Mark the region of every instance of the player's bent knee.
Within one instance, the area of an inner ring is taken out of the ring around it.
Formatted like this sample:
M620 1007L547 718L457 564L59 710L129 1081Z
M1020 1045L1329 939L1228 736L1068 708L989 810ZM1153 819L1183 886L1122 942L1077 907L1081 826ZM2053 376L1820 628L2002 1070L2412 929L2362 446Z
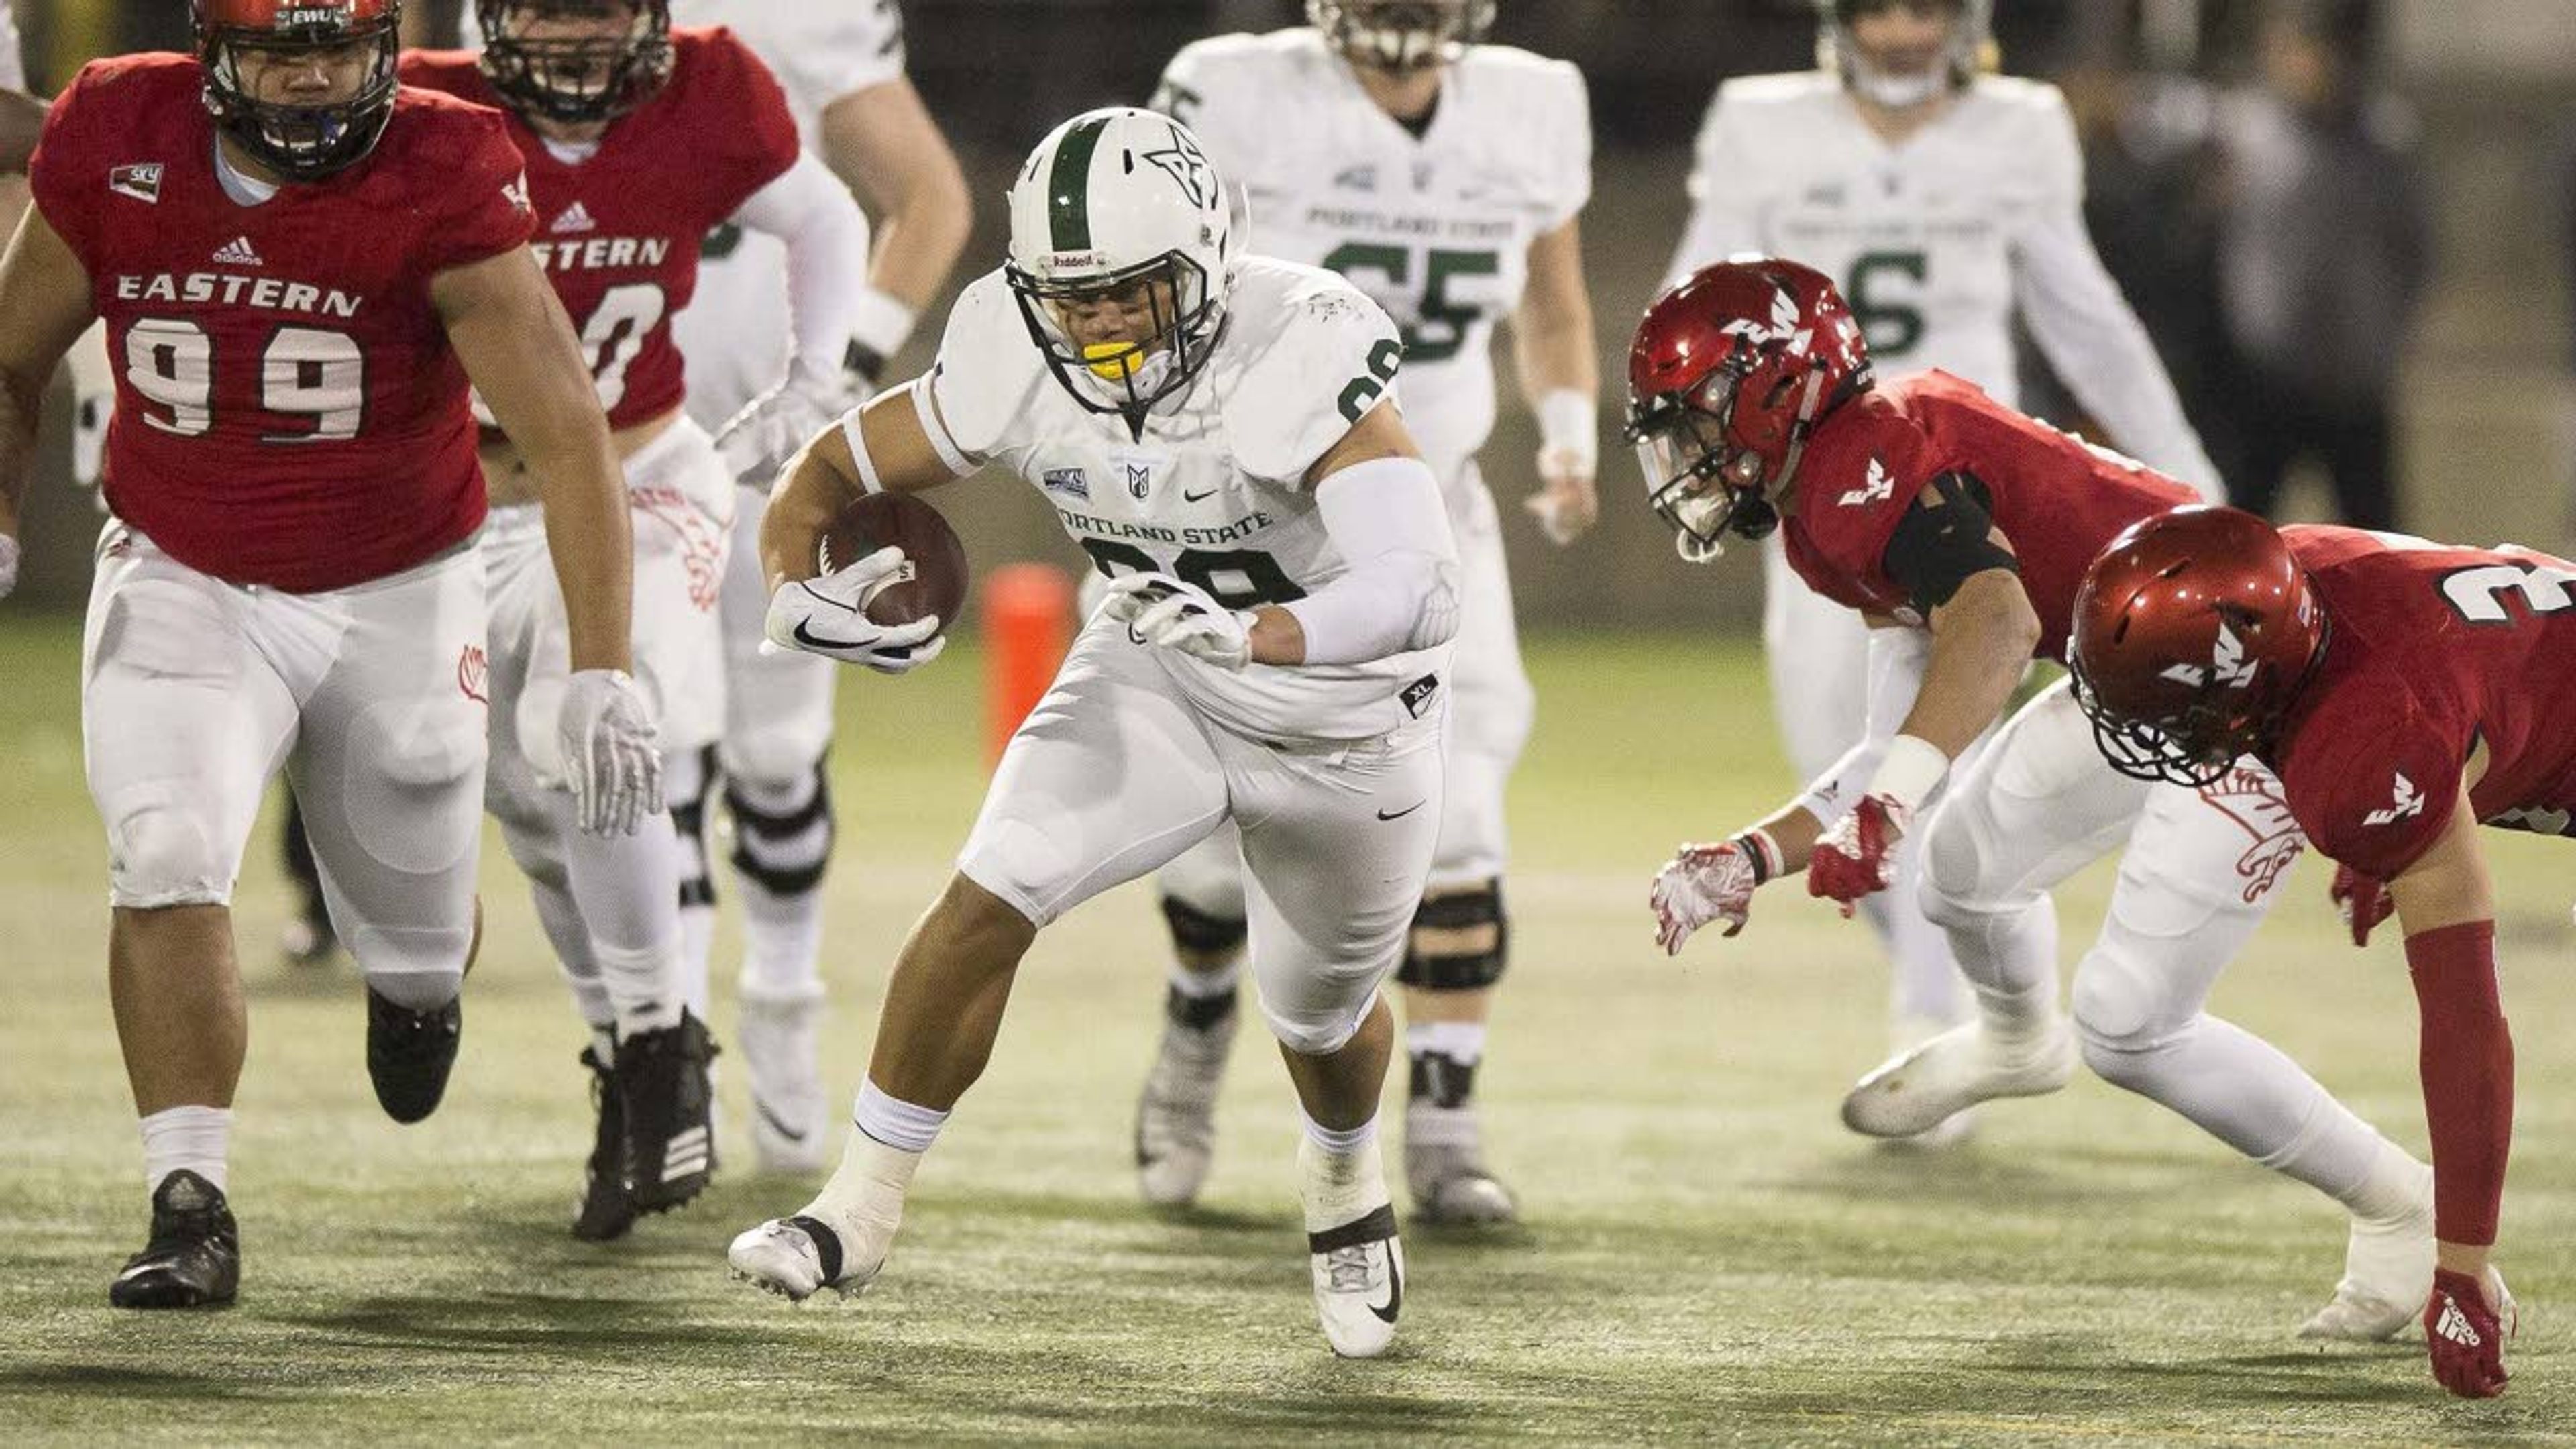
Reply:
M233 887L233 864L213 840L206 821L172 805L156 804L133 809L119 818L110 833L111 855L110 873L111 905L122 909L146 910L189 905L229 905Z
M1508 926L1498 877L1459 888L1427 892L1414 918L1396 980L1405 987L1436 992L1470 991L1491 988L1501 979L1507 964Z
M1171 893L1162 895L1159 904L1175 950L1184 962L1197 966L1213 967L1222 964L1240 952L1248 933L1248 922L1240 916L1230 917L1210 913Z
M2123 1070L2135 1066L2140 1055L2154 1051L2198 1014L2198 1001L2177 1002L2167 984L2169 976L2132 943L2105 941L2087 953L2078 963L2071 995L2072 1016L2089 1066L2110 1081L2121 1082Z
M775 896L796 896L817 889L827 869L837 832L827 761L815 759L777 785L733 775L726 778L723 795L735 826L735 842L729 860L740 875Z
M1358 1033L1367 1020L1374 994L1355 1011L1326 1018L1286 1013L1265 1007L1265 1018L1274 1036L1286 1051L1302 1056L1328 1057L1340 1052Z

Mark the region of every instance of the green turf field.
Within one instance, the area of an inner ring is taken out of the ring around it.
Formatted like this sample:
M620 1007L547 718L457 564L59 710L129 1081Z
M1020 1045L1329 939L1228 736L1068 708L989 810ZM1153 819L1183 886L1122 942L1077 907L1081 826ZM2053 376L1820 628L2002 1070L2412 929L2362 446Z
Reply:
M1994 1108L1972 1147L1930 1158L1871 1148L1835 1124L1840 1091L1883 1050L1883 980L1864 930L1789 892L1765 892L1747 936L1696 941L1678 965L1653 951L1644 887L1674 841L1739 825L1785 786L1751 653L1685 641L1545 642L1532 650L1543 717L1516 792L1515 956L1484 1081L1495 1161L1523 1196L1528 1228L1500 1240L1414 1234L1404 1339L1389 1361L1336 1363L1313 1326L1291 1166L1295 1119L1282 1072L1255 1028L1239 1040L1210 1202L1197 1217L1157 1221L1134 1204L1125 1133L1158 1018L1160 930L1142 891L1107 896L1043 938L1024 972L995 1064L924 1168L892 1267L865 1298L793 1309L727 1280L722 1247L732 1231L803 1203L807 1184L727 1175L695 1206L603 1251L564 1232L590 1130L576 1022L497 842L486 855L490 924L454 1088L432 1122L398 1129L372 1104L354 984L292 980L272 958L283 899L264 830L239 895L253 1027L232 1175L247 1257L241 1307L215 1316L112 1314L104 1286L145 1228L138 1147L104 997L103 856L81 779L72 623L0 622L0 1138L0 1439L725 1441L730 1439L1491 1442L2576 1444L2576 1358L2563 1307L2576 1299L2576 980L2567 969L2576 849L2491 835L2504 877L2506 984L2520 1030L2521 1116L2502 1258L2526 1306L2509 1397L2477 1405L2439 1398L2416 1345L2322 1352L2289 1336L2339 1274L2341 1216L2149 1105L2085 1078L2061 1097ZM831 910L834 1091L854 1089L893 944L944 874L979 795L979 661L963 649L914 680L849 677L837 763L844 833ZM2354 1106L2421 1151L2411 1002L2397 945L2341 946L2312 861L2216 1004L2311 1065ZM2108 872L2094 871L2063 902L2070 957L2097 920ZM727 1081L728 1148L747 1160L738 1081ZM730 932L720 942L718 1030L729 1030Z

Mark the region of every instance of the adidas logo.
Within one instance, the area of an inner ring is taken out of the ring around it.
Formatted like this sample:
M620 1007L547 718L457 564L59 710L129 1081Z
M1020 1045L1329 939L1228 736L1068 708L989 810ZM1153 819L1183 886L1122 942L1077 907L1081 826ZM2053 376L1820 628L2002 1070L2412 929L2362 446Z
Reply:
M213 253L213 261L225 264L247 266L263 266L264 263L245 235L238 237Z
M2446 1298L2436 1326L2438 1336L2467 1348L2479 1348L2483 1341L2454 1300Z
M550 231L555 234L577 233L595 230L597 225L580 200L576 199L551 225Z
M695 1127L670 1137L666 1146L662 1180L666 1182L706 1170L710 1162L710 1135L707 1127Z

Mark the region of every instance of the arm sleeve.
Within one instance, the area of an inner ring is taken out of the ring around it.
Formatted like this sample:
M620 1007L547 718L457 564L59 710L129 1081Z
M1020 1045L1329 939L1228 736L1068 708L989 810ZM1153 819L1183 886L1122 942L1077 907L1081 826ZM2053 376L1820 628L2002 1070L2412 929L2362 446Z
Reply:
M1305 635L1307 665L1358 664L1447 642L1456 634L1459 603L1457 554L1438 480L1418 458L1381 458L1337 471L1319 482L1314 495L1328 536L1345 561L1345 571L1313 593L1283 606L1297 618Z
M1865 735L1806 787L1795 803L1829 830L1862 796L1919 693L1930 655L1931 637L1925 630L1909 627L1872 627L1867 638Z
M2493 921L2477 921L2407 936L2406 953L2420 1011L2419 1067L2435 1172L2436 1234L2441 1241L2488 1247L2495 1240L2512 1130L2514 1095L2514 1051L2496 980Z
M802 153L788 171L754 194L736 214L744 225L780 238L786 247L793 360L818 376L836 376L845 348L853 335L866 288L870 227L847 188L813 155Z
M431 196L449 203L443 212L433 212L422 232L422 269L430 275L494 257L523 245L536 229L522 158L509 137L500 113L479 108L453 112L471 140L462 164L452 173L439 175Z
M1761 248L1754 210L1742 197L1728 194L1727 180L1751 172L1733 113L1723 87L1712 102L1696 141L1694 166L1687 186L1693 205L1684 233L1666 273L1668 281L1677 281L1700 268L1732 254Z
M2082 218L2083 159L2063 97L2050 90L2035 162L2045 190L2034 217L2015 247L2015 289L2024 319L2050 364L2081 405L2111 433L2118 447L2197 490L2209 502L2224 502L2224 485L2187 417L2149 337L2097 254Z

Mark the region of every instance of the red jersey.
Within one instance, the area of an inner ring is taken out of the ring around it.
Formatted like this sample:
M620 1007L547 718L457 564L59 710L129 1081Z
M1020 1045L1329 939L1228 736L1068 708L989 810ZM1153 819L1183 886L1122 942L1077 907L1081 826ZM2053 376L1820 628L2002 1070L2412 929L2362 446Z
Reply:
M2455 809L2467 760L2482 742L2489 764L2469 797L2481 823L2566 836L2576 818L2576 563L2526 551L2461 548L2337 527L2292 525L2281 532L2312 582L2329 629L2324 658L2283 727L2276 763L2292 813L2322 852L2381 880L2402 873L2433 844Z
M1922 622L1884 564L1897 524L1929 484L1944 473L1966 474L1984 485L1990 514L2017 556L2022 583L2044 629L2035 655L2062 662L2078 589L2091 562L2121 529L2138 520L2199 499L2190 487L1995 402L1971 384L1938 370L1909 375L1863 393L1829 414L1815 429L1797 471L1795 510L1780 525L1788 561L1811 589L1847 607Z
M116 514L188 567L225 579L303 593L347 587L411 568L471 536L486 509L465 377L429 296L435 274L515 249L530 233L517 155L495 116L438 96L402 91L377 147L354 167L317 183L285 185L266 201L245 206L223 189L198 61L178 55L143 55L92 62L53 104L29 175L37 207L85 266L116 372L116 405L105 451L105 499Z
M403 80L505 111L509 135L524 157L540 230L533 248L576 327L612 427L627 428L678 409L685 396L683 365L668 323L693 298L703 237L794 164L799 152L798 132L781 89L764 64L727 28L672 30L673 63L669 80L641 106L612 122L590 155L564 160L488 84L472 51L410 52L401 58Z

